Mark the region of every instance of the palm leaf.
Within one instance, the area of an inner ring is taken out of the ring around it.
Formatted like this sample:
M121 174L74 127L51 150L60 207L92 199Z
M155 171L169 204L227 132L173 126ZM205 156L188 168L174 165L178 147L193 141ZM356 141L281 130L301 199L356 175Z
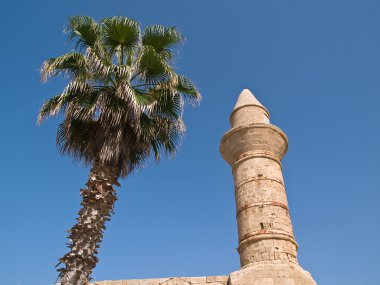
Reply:
M41 69L41 77L42 81L46 82L49 77L55 76L61 73L65 75L71 75L77 77L86 75L86 59L84 55L80 53L74 52L70 52L56 58L52 58L45 61Z
M118 17L107 18L102 21L102 27L103 25L102 34L102 39L105 47L112 53L116 52L119 60L119 63L123 64L125 59L124 57L124 53L134 49L139 45L140 41L140 29L139 24L137 21L121 16L116 16Z
M183 101L182 97L178 92L174 92L171 90L159 89L155 89L157 90L152 90L153 96L157 98L150 108L151 113L157 115L168 118L176 120L182 116L183 106Z
M74 16L69 18L68 26L65 28L65 32L68 33L68 41L70 42L75 41L75 48L81 48L94 47L99 39L101 29L97 22L92 18L88 16Z
M144 46L141 50L140 54L136 61L136 70L138 77L141 82L144 82L149 84L154 83L159 83L163 82L168 81L169 78L176 79L176 73L170 65L158 52L156 52L154 48L150 46Z
M50 116L54 116L58 114L60 110L60 99L61 95L57 95L45 101L40 110L39 113L37 121L38 124L42 124L40 123L45 119Z
M144 33L142 37L142 42L144 46L150 46L154 48L156 52L157 52L166 59L171 59L173 56L171 48L183 41L183 37L181 33L179 33L175 27L166 27L159 25L148 26L146 29L145 27Z
M177 87L176 87L179 92L184 95L184 97L188 99L190 103L199 103L202 97L194 84L191 80L186 77L182 75L178 75L178 83Z

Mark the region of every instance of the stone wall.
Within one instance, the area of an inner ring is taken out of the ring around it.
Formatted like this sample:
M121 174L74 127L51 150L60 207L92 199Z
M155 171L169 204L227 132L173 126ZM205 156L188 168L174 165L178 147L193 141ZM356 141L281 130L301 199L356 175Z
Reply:
M112 281L106 281L94 282L93 285L227 285L229 276L208 276L206 277L173 277L167 278L145 279L118 280Z

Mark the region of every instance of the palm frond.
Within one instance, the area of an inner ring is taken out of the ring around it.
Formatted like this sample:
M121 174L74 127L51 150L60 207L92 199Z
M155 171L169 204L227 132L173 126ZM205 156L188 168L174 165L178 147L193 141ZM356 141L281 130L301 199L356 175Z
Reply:
M174 27L167 27L159 25L152 25L154 26L149 26L145 28L142 38L142 44L145 46L150 46L154 48L156 52L158 52L163 58L167 59L171 59L173 56L172 52L172 48L176 45L184 41L184 39L181 33Z
M135 90L130 86L129 82L124 81L122 85L121 83L120 89L115 92L116 96L122 99L128 105L128 109L130 110L126 111L131 115L133 116L129 118L134 121L138 120L141 111L142 111L138 102L136 99Z
M71 75L74 77L85 76L87 72L86 71L86 59L84 55L80 53L74 52L70 52L61 56L54 58L49 59L44 62L41 68L41 78L43 82L47 81L49 77L55 76L61 73L64 75Z
M140 43L140 27L138 22L134 20L120 16L116 16L118 17L107 18L102 21L102 40L104 44L108 49L111 53L116 53L119 59L119 63L124 64L125 59L124 57L124 53L133 49L137 47Z
M77 15L79 16L74 16L69 18L68 24L65 29L65 31L68 35L68 41L70 42L75 41L75 48L84 49L88 47L94 47L99 39L101 31L101 28L96 21L92 18L88 16L81 16Z
M165 60L158 52L156 52L154 48L150 46L144 46L141 50L140 54L136 61L136 68L137 76L141 82L144 82L149 84L154 83L159 83L163 82L168 81L169 78L175 79L177 75L171 65L167 62Z
M50 116L55 116L59 114L62 109L66 109L67 105L71 103L81 108L85 108L89 109L93 106L96 101L98 96L98 92L94 90L91 86L83 82L77 81L71 81L68 85L64 90L65 91L61 94L53 97L45 102L41 108L38 117L37 123L40 124L43 120ZM73 103L74 99L76 101Z
M178 81L177 90L183 94L183 95L190 103L195 104L199 103L202 98L194 83L188 78L182 75L178 75Z
M88 93L92 91L93 89L92 85L85 81L79 81L73 80L75 81L71 81L65 88L63 93L66 97L65 102L67 102L70 100L69 99L73 98L79 94Z
M44 102L39 112L37 122L39 124L41 124L43 120L50 116L54 116L58 114L60 110L60 100L61 94L60 94L49 99Z
M176 151L180 144L183 135L185 131L184 125L181 119L175 120L166 119L161 117L156 117L154 126L156 129L157 134L155 138L155 143L161 147L159 148L165 151L166 155L171 156L175 155Z
M86 56L90 70L94 73L100 74L101 78L108 77L110 73L110 71L112 67L112 62L109 60L100 57L95 50L90 47L86 49Z
M177 92L169 89L158 88L151 90L153 97L158 98L149 107L150 114L152 114L166 118L174 119L176 120L182 116L183 108L184 104L182 96Z
M142 108L146 108L153 103L154 103L154 99L149 92L138 88L139 87L133 87L132 85L132 88L134 92L135 98L137 102L141 107Z
M86 122L81 120L77 120L70 117L66 117L66 118L58 127L57 135L56 140L59 152L62 154L70 155L74 160L79 161L83 161L86 163L91 163L93 154L91 148L89 148L89 143L94 135L94 131L96 130L96 123L92 122Z

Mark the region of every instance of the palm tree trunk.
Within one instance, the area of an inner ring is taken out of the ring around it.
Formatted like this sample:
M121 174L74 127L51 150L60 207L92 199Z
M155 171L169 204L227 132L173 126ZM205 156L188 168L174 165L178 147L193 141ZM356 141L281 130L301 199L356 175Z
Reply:
M81 285L88 284L92 272L98 261L97 255L99 246L102 239L106 221L108 221L113 213L114 204L117 199L116 192L112 185L120 186L117 181L118 175L118 168L94 162L91 169L86 189L81 190L82 201L81 204L82 207L78 213L77 224L72 227L69 231L70 235L67 237L71 240L68 246L71 250L58 261L66 266L58 269L61 285Z

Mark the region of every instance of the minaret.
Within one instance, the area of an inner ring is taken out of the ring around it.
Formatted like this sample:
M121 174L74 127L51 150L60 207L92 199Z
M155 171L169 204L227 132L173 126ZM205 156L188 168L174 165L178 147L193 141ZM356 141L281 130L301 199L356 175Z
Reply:
M294 237L282 173L281 160L288 148L288 140L283 131L270 123L268 110L259 102L249 90L245 89L240 95L230 117L231 129L223 136L220 146L221 155L231 165L234 178L236 206L236 215L238 227L238 251L240 255L241 270L231 274L231 284L270 285L301 285L316 284L309 273L300 267L297 260L297 243Z

